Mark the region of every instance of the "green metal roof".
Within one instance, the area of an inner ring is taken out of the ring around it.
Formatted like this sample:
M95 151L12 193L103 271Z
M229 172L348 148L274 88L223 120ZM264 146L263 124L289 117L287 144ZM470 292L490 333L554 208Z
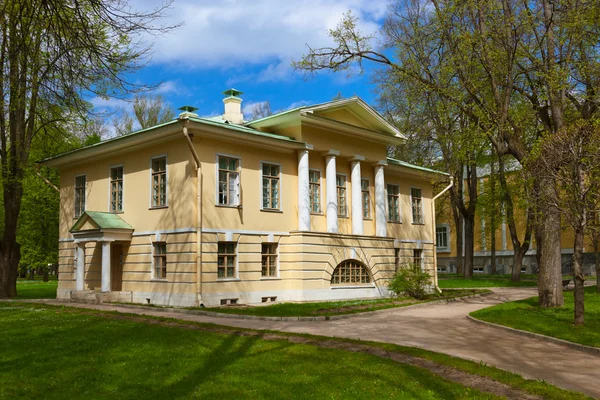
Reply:
M391 158L387 158L388 163L394 165L402 166L408 168L414 169L426 172L443 175L450 176L450 174L444 172L431 169L425 167L419 166L402 161Z
M95 223L101 229L124 229L131 230L135 229L122 219L119 215L112 213L107 212L89 211L85 211L78 219L70 230L70 232L78 231L85 222L89 219Z
M221 93L229 97L239 97L239 96L244 93L240 91L233 88L231 88Z
M302 143L304 142L297 141L292 137L272 133L264 132L243 125L231 124L224 120L212 119L215 117L209 118L193 117L189 117L190 121L200 122L209 125L224 127L229 129L269 138L282 140L290 142Z

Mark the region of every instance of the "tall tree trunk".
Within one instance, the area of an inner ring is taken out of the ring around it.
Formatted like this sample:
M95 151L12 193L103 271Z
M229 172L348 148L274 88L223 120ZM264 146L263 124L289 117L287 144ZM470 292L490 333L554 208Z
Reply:
M474 243L474 236L475 218L465 218L465 227L464 225L465 233L465 248L464 271L464 278L471 279L473 275Z
M513 266L511 278L512 282L520 282L521 272L524 257L528 249L523 248L519 248L514 250L513 261Z
M456 246L457 268L457 273L462 275L463 273L463 219L462 215L454 204L452 202L452 209L454 222L455 226L456 236Z
M573 263L573 274L575 287L574 294L574 323L576 326L584 324L584 288L585 278L582 271L583 257L584 233L582 229L577 229L575 233Z
M594 250L595 261L596 283L596 290L599 294L600 292L600 262L599 241L599 236L598 234L594 234L593 240Z
M495 211L496 207L496 201L495 188L496 184L495 179L496 179L495 166L494 162L491 163L490 186L490 193L494 210L490 215L490 229L491 237L490 235L491 255L491 274L496 274L496 215Z
M562 284L561 263L561 247L560 243L561 223L561 216L559 210L544 203L541 212L543 213L540 225L541 229L540 236L542 240L541 247L538 242L538 251L541 250L538 283L539 303L542 308L560 307L564 305L564 300ZM552 198L555 192L555 183L548 180L542 180L540 183L540 190L551 191L542 198Z

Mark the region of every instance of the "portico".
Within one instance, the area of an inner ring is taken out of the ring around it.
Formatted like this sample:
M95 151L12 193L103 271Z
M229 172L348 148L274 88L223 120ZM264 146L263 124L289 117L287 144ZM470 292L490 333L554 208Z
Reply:
M79 218L73 226L70 231L73 236L76 247L76 292L82 292L86 290L86 244L92 242L101 246L101 283L100 288L101 292L120 292L122 288L122 244L131 240L134 229L116 214L104 212L86 211Z

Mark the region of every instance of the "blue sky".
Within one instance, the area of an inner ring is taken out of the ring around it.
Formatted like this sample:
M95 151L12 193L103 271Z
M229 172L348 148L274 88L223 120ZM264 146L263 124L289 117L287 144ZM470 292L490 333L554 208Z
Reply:
M247 110L255 103L269 101L273 111L288 109L300 105L317 103L330 100L340 91L345 98L356 94L372 105L376 100L370 78L372 67L367 67L365 74L348 77L346 73L323 73L308 80L290 67L291 60L300 58L307 50L306 43L316 48L333 44L326 32L336 26L344 13L350 10L361 19L360 28L365 33L376 33L382 23L388 0L174 0L164 23L183 23L183 25L167 35L143 38L152 45L153 53L148 65L131 78L140 83L151 85L163 82L154 92L161 93L174 109L187 104L197 107L201 116L211 116L223 113L222 92L231 87L244 91L242 107ZM117 108L130 109L130 104L120 100L91 99L97 111L113 111ZM158 4L158 0L133 0L133 6L143 10Z

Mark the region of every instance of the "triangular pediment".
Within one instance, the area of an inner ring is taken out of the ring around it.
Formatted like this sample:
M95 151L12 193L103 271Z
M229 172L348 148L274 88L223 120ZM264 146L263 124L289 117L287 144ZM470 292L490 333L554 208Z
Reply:
M85 211L78 219L70 230L71 233L83 231L100 230L107 229L132 231L133 227L126 222L118 215L113 213L92 211Z

